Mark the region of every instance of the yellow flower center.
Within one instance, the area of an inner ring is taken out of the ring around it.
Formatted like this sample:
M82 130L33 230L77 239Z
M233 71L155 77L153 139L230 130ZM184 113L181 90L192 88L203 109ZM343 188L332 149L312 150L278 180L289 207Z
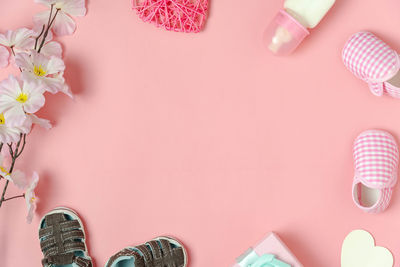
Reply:
M46 75L46 71L45 71L40 64L40 66L36 66L35 64L34 69L33 71L35 75L41 77Z
M28 99L28 95L24 93L20 93L20 94L16 99L17 101L21 103L25 103Z
M0 166L0 170L7 175L9 175L8 171L2 166Z
M5 120L4 115L3 113L0 113L0 125L1 125L5 124Z
M33 204L36 200L35 196L34 198L33 196L30 200L30 203Z

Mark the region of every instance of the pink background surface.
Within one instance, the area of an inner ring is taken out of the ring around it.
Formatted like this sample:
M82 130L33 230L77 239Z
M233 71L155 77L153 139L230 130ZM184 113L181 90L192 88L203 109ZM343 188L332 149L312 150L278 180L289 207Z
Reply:
M130 1L91 0L88 4L89 15L78 20L78 29L75 35L58 39L64 44L67 68L66 77L76 96L74 102L62 95L48 96L46 106L40 113L56 123L51 132L36 128L28 138L28 146L18 166L26 170L37 170L42 177L37 191L41 200L38 213L31 226L25 223L26 210L22 200L8 202L0 211L0 266L40 266L41 254L37 237L37 228L40 217L51 208L62 205L74 208L82 215L88 230L90 252L98 266L103 266L108 257L125 246L141 243L158 235L171 234L178 237L187 245L191 260L190 267L211 267L230 266L236 257L272 230L276 231L306 267L339 267L342 240L352 229L362 228L372 231L379 245L386 245L396 256L400 255L400 196L397 188L388 211L378 215L363 214L351 201L352 167L352 141L362 131L369 128L383 128L400 137L400 101L386 97L378 98L372 95L365 84L354 77L343 66L340 55L343 44L350 35L360 30L371 30L400 51L399 1L354 0L350 1L338 0L335 7L292 56L285 58L274 57L261 45L261 36L268 22L283 4L277 0L215 0L210 3L210 14L205 30L198 35L168 32L142 22L130 8ZM30 0L2 0L0 4L0 31L31 25L31 17L43 7ZM0 78L6 77L10 70L0 70ZM18 193L15 189L9 191L8 196Z

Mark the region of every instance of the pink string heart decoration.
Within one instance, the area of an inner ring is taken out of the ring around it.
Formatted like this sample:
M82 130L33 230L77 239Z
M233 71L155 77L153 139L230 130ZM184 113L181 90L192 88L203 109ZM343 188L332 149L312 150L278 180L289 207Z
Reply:
M208 0L133 0L133 7L137 12L139 16L143 21L153 23L159 27L165 28L166 30L189 33L191 32L196 33L200 31L204 25L206 20L208 5Z

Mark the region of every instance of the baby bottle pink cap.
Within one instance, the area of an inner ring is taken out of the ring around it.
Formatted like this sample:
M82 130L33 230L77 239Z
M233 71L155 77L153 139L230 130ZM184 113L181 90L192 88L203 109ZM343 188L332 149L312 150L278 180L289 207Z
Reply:
M299 22L284 10L283 9L279 11L279 15L275 17L276 21L277 24L285 28L290 32L291 32L294 37L296 37L296 39L301 40L305 38L306 36L310 34L310 33L306 27L305 27Z
M264 34L263 38L265 43L270 51L277 55L287 55L294 51L295 49L303 40L310 32L298 21L284 10L280 10L276 15L267 28Z

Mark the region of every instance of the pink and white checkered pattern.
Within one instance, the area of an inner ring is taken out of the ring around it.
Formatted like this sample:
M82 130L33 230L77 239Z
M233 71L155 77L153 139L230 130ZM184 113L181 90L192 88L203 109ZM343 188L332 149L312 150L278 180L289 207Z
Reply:
M393 84L388 83L384 83L384 88L387 93L391 96L395 98L400 98L400 88L397 87L392 85Z
M387 87L385 82L391 79L400 70L400 60L397 52L373 34L369 32L360 32L351 36L345 45L342 54L343 61L346 67L357 77L368 83L372 93L378 96L382 95L384 91L388 91ZM388 92L391 96L397 97L400 96L400 88L391 86L392 94ZM393 90L397 91L394 94Z
M353 152L355 171L355 175L353 185L353 190L359 190L361 184L370 188L379 189L381 194L377 203L370 208L366 208L359 205L360 195L358 193L359 199L355 201L358 206L368 212L380 212L387 208L390 201L392 193L392 189L397 181L397 172L398 168L399 152L397 144L392 135L387 132L380 130L369 130L360 134L354 142Z

